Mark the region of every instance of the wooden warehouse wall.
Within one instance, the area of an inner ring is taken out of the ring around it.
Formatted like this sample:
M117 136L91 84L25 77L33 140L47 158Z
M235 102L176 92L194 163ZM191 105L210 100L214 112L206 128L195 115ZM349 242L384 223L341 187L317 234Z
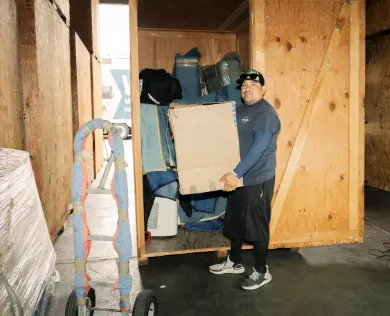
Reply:
M249 61L250 53L250 48L251 50L249 39L250 30L249 29L249 20L248 22L248 26L243 28L238 32L237 33L237 51L240 57L240 62L242 67L248 69L250 65L250 59Z
M62 18L67 25L69 26L70 20L70 5L69 0L48 0L54 3L55 8L56 8L58 13Z
M226 53L236 50L236 35L233 33L195 32L185 31L169 31L146 29L139 29L139 69L149 68L158 69L162 68L171 73L175 62L175 54L184 54L193 47L197 47L202 55L200 62L203 65L213 64L219 61Z
M92 114L93 112L92 107L91 60L90 54L76 33L72 31L70 37L71 61L72 94L73 114L73 135L75 135L82 125L83 125L92 119ZM94 160L92 155L91 158L86 161L86 166L88 178L88 183L92 182L95 177ZM93 136L89 135L85 144L85 149L93 155Z
M0 3L0 38L2 42L0 52L0 124L1 128L0 137L0 147L5 147L9 148L22 149L23 145L22 130L23 126L22 121L23 120L22 109L19 54L19 44L18 24L17 9L15 0L2 0Z
M99 30L98 26L99 22L99 0L70 0L70 13L71 19L70 24L72 29L76 31L82 41L90 53L94 55L100 61L99 38Z
M363 235L364 118L365 22L365 10L364 1L357 0L351 1L334 0L324 1L261 1L251 0L251 8L255 13L252 23L251 41L254 45L251 61L254 67L264 72L267 88L266 98L274 105L282 120L282 129L278 141L276 190L271 223L271 247L294 245L299 246L358 241L362 241Z
M73 156L71 81L69 35L69 29L63 21L54 6L47 0L35 0L29 1L17 0L19 11L20 56L21 60L24 114L24 124L26 143L26 149L30 154L36 180L50 234L53 239L62 227L68 212L68 207L71 201L71 183Z
M390 0L384 1L367 1L367 54L366 77L366 139L365 178L367 186L390 191Z
M377 33L390 30L390 0L366 0L367 4L367 10L366 14L367 18L366 35L370 36Z
M102 80L101 65L99 61L93 56L91 56L92 93L93 114L93 118L102 119ZM94 156L95 176L103 166L103 130L96 130L94 133Z

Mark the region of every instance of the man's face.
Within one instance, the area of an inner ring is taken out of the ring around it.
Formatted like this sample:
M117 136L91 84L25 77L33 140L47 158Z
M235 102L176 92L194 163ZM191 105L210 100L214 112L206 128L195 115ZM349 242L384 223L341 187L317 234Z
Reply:
M263 89L260 83L256 81L249 80L245 80L242 84L241 87L241 94L243 101L244 99L245 104L251 105L257 103L263 96Z

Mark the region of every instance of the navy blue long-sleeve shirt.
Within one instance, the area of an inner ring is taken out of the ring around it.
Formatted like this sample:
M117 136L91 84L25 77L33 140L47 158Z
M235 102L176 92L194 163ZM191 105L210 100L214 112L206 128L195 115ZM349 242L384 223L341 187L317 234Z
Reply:
M280 121L276 110L264 99L252 105L241 105L236 108L241 160L234 170L238 178L243 178L245 186L258 184L268 180L275 176L276 160L277 137L281 127Z

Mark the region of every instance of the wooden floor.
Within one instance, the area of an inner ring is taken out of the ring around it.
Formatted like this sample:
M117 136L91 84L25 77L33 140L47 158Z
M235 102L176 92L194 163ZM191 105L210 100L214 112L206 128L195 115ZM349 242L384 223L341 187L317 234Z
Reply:
M174 254L180 254L202 252L224 250L228 250L230 247L230 241L224 237L222 233L200 232L188 231L179 227L177 235L172 237L153 237L149 243L146 243L146 256L151 257L162 256ZM251 248L251 246L245 244L244 248Z

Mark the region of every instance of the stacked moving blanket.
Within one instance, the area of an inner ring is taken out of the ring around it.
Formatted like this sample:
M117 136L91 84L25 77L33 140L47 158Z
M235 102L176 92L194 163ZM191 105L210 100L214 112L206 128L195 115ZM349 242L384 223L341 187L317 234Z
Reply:
M56 256L51 242L38 193L28 152L0 148L0 270L1 277L0 286L0 315L13 315L11 304L24 316L31 316L36 312L41 298L49 283L53 282L52 276L54 272Z
M147 222L153 203L154 197L161 197L179 201L179 218L185 229L200 231L223 231L222 221L226 206L226 195L222 192L210 193L185 196L181 196L178 191L178 181L176 169L176 154L168 119L168 111L170 102L182 104L197 104L211 102L235 101L237 105L241 103L240 91L235 82L241 73L239 56L234 52L225 55L223 59L215 65L200 67L199 62L201 55L197 48L193 48L185 54L176 56L173 71L173 77L180 83L180 87L174 87L178 83L170 79L167 73L162 86L167 87L167 82L172 82L172 86L166 91L177 91L181 93L173 93L169 103L166 98L159 100L152 96L141 98L141 137L144 191L145 227L146 231ZM149 74L148 80L152 80L153 70L145 69L140 73L140 80L146 83L142 85L142 95L149 95L147 90L150 84L145 82L145 71ZM201 82L202 75L209 93L202 95ZM162 70L155 70L156 74L155 78L160 77ZM157 91L151 94L157 95Z

